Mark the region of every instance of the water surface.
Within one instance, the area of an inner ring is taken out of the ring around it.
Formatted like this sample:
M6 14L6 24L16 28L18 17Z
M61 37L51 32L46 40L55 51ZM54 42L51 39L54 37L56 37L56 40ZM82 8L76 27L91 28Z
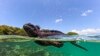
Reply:
M74 36L70 36L70 37L69 39L68 35L66 39L65 36L60 39L59 38L56 40L60 41L63 41L64 39L64 43L65 42L63 47L59 48L57 48L53 46L41 46L33 42L38 39L27 38L29 39L26 38L28 37L18 36L13 35L9 36L7 35L5 36L1 35L0 38L1 39L0 42L0 55L3 56L100 56L100 39L99 35L92 35L94 36L90 35ZM77 44L82 46L86 48L87 49L89 50L87 51L86 51L73 45L68 42L71 41L77 41ZM55 38L53 39L49 39L50 41L55 40ZM48 39L43 40L45 41L48 40Z

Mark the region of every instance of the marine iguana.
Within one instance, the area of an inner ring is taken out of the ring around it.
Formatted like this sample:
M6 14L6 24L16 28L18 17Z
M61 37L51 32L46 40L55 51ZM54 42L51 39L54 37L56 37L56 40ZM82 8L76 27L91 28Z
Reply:
M42 38L54 35L56 35L65 34L63 32L56 30L45 30L47 29L41 30L39 26L31 24L32 23L26 23L28 24L24 24L23 27L26 32L27 33L29 37L37 37ZM63 46L65 44L61 41L44 41L40 40L42 41L36 40L35 43L36 43L43 46L54 46L59 48ZM75 43L77 42L75 41L71 42L70 43L74 45L87 51L87 49Z

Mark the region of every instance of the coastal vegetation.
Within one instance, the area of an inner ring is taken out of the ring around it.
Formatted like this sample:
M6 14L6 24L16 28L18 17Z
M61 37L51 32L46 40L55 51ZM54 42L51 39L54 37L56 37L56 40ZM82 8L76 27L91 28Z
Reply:
M26 32L21 28L9 26L5 25L1 25L0 28L0 35L16 35L27 36Z
M4 25L0 25L0 35L16 35L27 36L27 35L23 28L16 27ZM68 32L67 35L78 35L78 33L74 32Z
M67 35L80 35L78 33L74 32L68 32Z

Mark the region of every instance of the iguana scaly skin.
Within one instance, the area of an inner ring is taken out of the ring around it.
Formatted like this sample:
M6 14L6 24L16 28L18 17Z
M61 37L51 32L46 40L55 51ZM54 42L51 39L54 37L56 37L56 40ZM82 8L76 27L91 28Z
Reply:
M23 27L27 34L31 37L36 37L43 38L49 36L54 35L65 34L61 32L56 30L44 30L46 29L41 30L39 26L31 24L32 23L28 23L23 26ZM52 41L54 42L50 41L34 41L38 44L44 46L51 46L49 45L54 46L59 48L62 47L64 43L59 41Z
M26 32L30 37L34 37L45 38L49 36L56 35L60 35L64 34L65 36L65 34L57 30L48 30L44 29L43 31L43 29L41 30L39 26L31 24L32 23L28 23L23 26L23 27ZM61 41L44 41L40 40L42 41L36 40L35 43L36 43L43 46L54 46L59 48L63 46L65 44ZM72 41L74 42L69 42L75 46L87 51L89 51L87 49L77 44L76 45L76 41Z

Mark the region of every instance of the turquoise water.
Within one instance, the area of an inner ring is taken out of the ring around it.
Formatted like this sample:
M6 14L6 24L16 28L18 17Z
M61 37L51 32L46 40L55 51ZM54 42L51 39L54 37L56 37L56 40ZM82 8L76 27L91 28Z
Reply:
M87 51L86 51L71 44L67 41L67 43L65 40L64 46L60 48L57 48L53 46L41 46L35 43L33 42L35 41L30 40L26 40L22 41L20 41L24 39L22 39L18 41L11 40L7 41L5 41L5 40L0 42L0 56L100 56L100 43L98 39L100 38L97 39L96 37L95 41L92 41L95 37L90 38L90 36L88 37L84 36L86 37L84 37L85 41L81 41L77 41L77 44L82 46L86 48L87 49L89 50ZM1 37L0 38L3 38L8 36L3 36ZM12 37L17 37L15 36L9 36ZM16 36L19 37L20 39L20 36ZM81 38L79 36L79 39L78 40ZM81 39L83 40L83 38Z

